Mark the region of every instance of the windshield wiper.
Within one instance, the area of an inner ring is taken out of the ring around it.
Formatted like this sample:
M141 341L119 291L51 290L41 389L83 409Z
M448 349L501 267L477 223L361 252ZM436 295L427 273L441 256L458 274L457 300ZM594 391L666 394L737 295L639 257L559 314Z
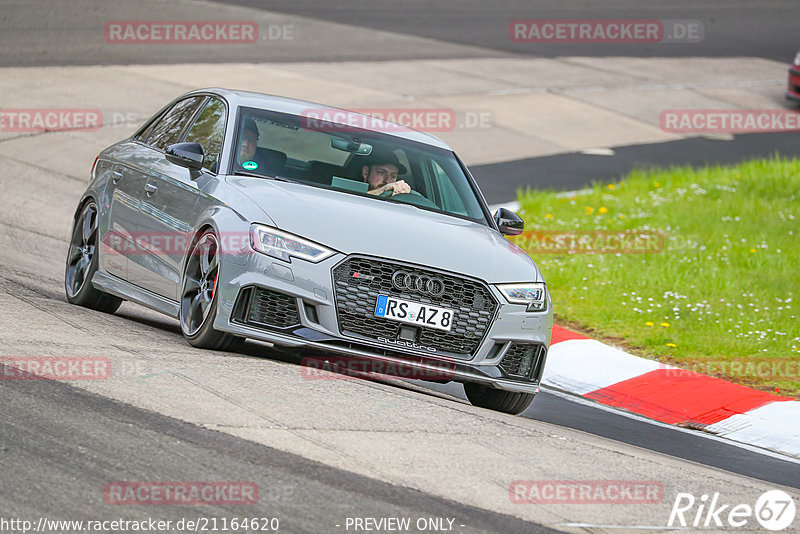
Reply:
M237 175L251 177L265 179L271 179L284 182L295 183L301 183L294 180L276 175L272 176L258 173L251 172L244 170L235 170L233 175Z

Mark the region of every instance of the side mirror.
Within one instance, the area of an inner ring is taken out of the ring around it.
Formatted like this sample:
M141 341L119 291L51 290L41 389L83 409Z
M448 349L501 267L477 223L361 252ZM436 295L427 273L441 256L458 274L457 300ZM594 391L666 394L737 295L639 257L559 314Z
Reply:
M499 208L494 215L494 219L498 227L501 234L506 235L518 235L522 233L524 228L524 221L514 212L505 208Z
M167 147L165 156L168 161L179 166L187 168L191 171L201 171L204 160L204 155L202 146L198 143L177 143Z

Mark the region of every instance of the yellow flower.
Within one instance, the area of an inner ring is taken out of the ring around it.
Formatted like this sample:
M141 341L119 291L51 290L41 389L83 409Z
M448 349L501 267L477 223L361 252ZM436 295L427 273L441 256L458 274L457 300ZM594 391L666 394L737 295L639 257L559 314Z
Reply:
M607 208L603 207L601 207L598 209L598 213L603 214L607 212L608 211Z
M668 347L675 348L676 346L676 344L674 343L667 343L666 346Z
M662 322L660 325L660 326L665 327L669 327L670 325L670 324L666 322Z
M751 253L755 253L757 251L753 248L751 248L750 251Z
M624 214L621 214L620 213L619 218L624 219L625 217L625 215Z
M654 182L653 185L655 188L659 188L660 187L660 183L658 182Z
M585 209L585 211L587 215L591 215L594 211L594 208L587 206Z
M654 326L654 323L650 321L645 322L646 326L651 327L649 326Z
M549 213L544 216L548 219L551 219L552 218L552 214Z
M613 184L608 184L608 188L609 190L613 190L615 187L615 185Z

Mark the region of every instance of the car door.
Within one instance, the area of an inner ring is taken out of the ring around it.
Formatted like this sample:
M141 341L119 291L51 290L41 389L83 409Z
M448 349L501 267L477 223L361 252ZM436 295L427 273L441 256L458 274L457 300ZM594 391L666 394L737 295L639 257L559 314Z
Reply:
M191 232L197 217L214 200L201 193L200 186L215 177L222 145L227 115L225 103L218 98L210 97L177 142L197 142L204 148L204 165L200 174L193 177L188 169L172 163L165 158L159 159L151 169L140 211L138 235L154 237L150 240L142 277L136 282L147 290L177 301L184 255L192 237Z
M144 142L155 127L161 124L165 117L165 113L161 113L150 121L149 125L128 141L117 145L108 153L109 162L100 162L104 173L108 174L109 181L107 187L106 197L109 201L109 219L108 230L103 237L103 254L100 255L101 269L123 279L128 279L129 258L138 254L135 235L137 226L141 199L150 169L160 155Z
M138 209L134 232L136 249L128 258L128 281L151 291L152 284L147 283L152 271L162 269L161 260L152 249L152 243L169 237L169 235L155 235L142 226L142 219L149 217L160 217L163 210L161 203L166 197L164 189L158 198L154 198L155 194L152 169L162 161L165 161L165 147L180 141L192 119L206 100L207 96L194 96L176 102L153 126L142 140L147 155L141 158L147 160L147 168L139 184L141 188L138 192Z
M103 252L100 256L100 269L120 278L127 279L128 273L128 258L135 250L134 236L137 223L140 199L151 163L142 158L142 147L133 141L117 146L108 164L103 166L109 177L107 197L109 201L109 220L108 229L102 238Z

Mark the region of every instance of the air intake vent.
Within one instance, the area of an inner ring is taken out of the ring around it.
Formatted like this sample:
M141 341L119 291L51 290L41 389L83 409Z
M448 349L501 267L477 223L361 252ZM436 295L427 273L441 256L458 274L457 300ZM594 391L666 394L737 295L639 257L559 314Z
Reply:
M543 363L546 352L545 346L538 344L530 344L512 343L499 365L504 374L512 378L538 379L541 373L541 367Z
M236 303L233 316L235 321L258 327L268 327L276 329L285 329L300 325L300 321L296 298L286 294L262 288L248 287L241 291Z

